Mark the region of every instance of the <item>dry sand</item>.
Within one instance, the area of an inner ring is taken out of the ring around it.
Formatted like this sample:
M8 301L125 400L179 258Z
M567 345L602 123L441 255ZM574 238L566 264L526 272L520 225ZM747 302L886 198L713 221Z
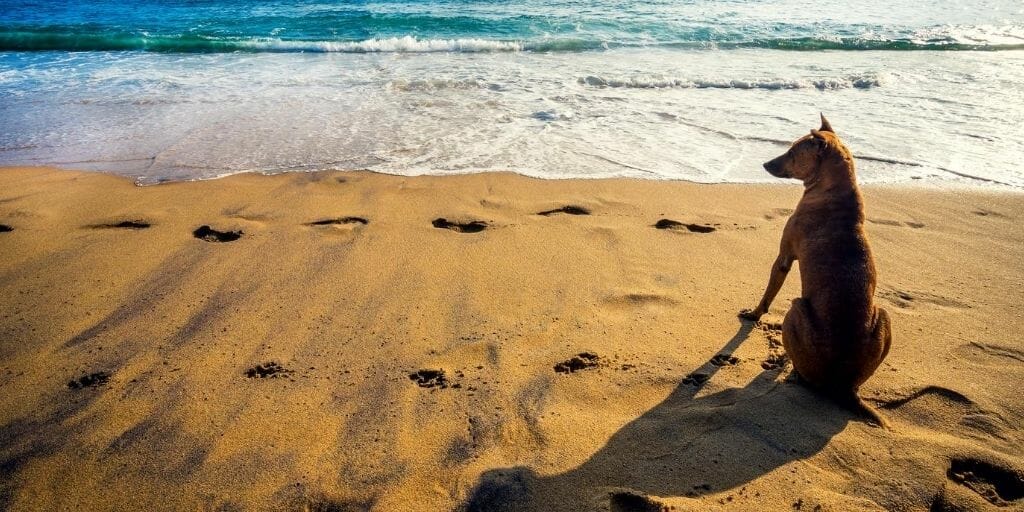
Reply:
M613 510L1024 510L1024 194L865 188L871 238L880 274L877 300L894 318L894 346L886 362L860 392L893 423L889 431L870 426L793 381L789 368L773 368L780 354L777 324L800 286L793 274L763 324L740 323L735 312L755 305L762 292L787 214L800 196L800 186L705 185L631 180L543 181L507 174L407 178L358 172L236 176L213 181L141 186L104 174L13 168L0 170L0 223L14 229L0 234L0 509L21 510ZM202 226L244 233L230 243L196 239L193 231ZM431 225L441 217L453 222L486 221L483 231L460 232ZM588 208L592 215L536 214L568 205ZM596 365L563 374L554 367L577 356L576 366ZM663 217L698 226L655 229ZM444 370L444 386L430 374L409 378L418 370Z

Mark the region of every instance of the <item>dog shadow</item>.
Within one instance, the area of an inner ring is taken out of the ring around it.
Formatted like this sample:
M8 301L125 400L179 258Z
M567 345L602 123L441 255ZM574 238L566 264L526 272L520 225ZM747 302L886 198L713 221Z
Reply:
M695 398L703 386L720 368L710 359L686 379L663 401L616 432L605 445L580 466L560 474L542 476L523 466L488 471L481 475L464 506L466 511L553 511L598 508L615 511L662 510L660 505L643 496L674 497L697 497L736 488L792 461L806 458L820 451L854 417L814 392L790 380L779 380L779 371L763 371L743 388L734 388ZM730 354L751 334L753 323L743 322L736 333L717 354Z

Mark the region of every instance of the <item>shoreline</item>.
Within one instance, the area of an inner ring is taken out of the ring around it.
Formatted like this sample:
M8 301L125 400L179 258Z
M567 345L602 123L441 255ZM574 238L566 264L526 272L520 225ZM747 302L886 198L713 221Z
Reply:
M1024 375L1024 351L1016 325L1024 321L1024 196L1017 191L935 190L883 185L864 186L868 233L880 275L875 300L893 316L894 349L860 394L894 425L891 431L872 428L798 384L781 361L777 325L800 288L797 266L762 324L742 323L735 314L760 298L785 220L801 194L799 185L699 183L628 178L547 180L507 172L409 177L362 171L238 174L216 179L138 186L125 176L44 168L0 168L0 237L0 509L147 509L562 510L641 510L666 506L681 510L870 510L989 509L1022 505L1016 489L1024 488L1024 401L1015 390ZM654 227L661 218L680 222L669 230Z
M240 171L209 177L201 177L186 179L169 179L146 182L139 181L143 177L106 170L82 169L49 165L5 165L0 165L0 172L34 170L94 174L105 175L126 180L138 187L150 187L169 184L215 181L238 176L264 176L271 177L295 174L368 174L399 178L455 178L463 176L482 175L512 176L543 182L594 182L610 181L668 183L677 183L704 186L798 187L802 186L798 181L777 179L773 181L733 181L701 182L683 178L663 177L644 178L635 176L593 177L542 177L510 170L477 170L461 172L429 173L408 175L364 168L351 169L290 170L269 172L257 170ZM1024 194L1024 188L994 180L953 172L952 174L971 181L966 182L946 181L935 182L924 179L894 182L874 182L857 184L862 189L881 189L930 192L969 193Z

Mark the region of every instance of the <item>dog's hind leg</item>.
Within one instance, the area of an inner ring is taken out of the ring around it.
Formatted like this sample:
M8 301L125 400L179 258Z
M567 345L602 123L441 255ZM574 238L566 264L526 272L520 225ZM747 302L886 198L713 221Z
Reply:
M791 307L784 318L782 339L784 348L796 371L800 377L813 387L823 387L826 376L823 371L823 362L828 360L828 354L821 354L823 346L815 343L817 336L814 319L809 302L801 297L792 301Z
M891 332L887 313L879 307L874 327L862 354L865 359L858 361L838 361L829 344L822 341L823 333L816 329L816 319L808 301L801 299L795 299L783 323L783 345L796 371L807 384L831 397L838 405L883 428L888 428L888 423L878 412L857 396L857 389L874 371L887 354L891 341ZM850 362L856 364L860 372L852 375L842 371L849 369ZM835 367L837 363L843 367Z
M876 306L870 334L866 337L864 345L860 347L856 364L856 373L852 375L853 379L852 386L854 392L874 373L887 355L891 346L891 324L889 316L886 310Z
M874 325L867 346L864 350L865 359L861 363L860 372L855 385L852 389L850 398L852 409L885 429L889 428L888 423L877 410L867 404L856 394L859 386L871 376L886 357L891 347L892 338L891 333L891 323L887 311L880 307L876 308Z
M878 359L879 366L887 356L891 347L892 340L891 329L891 321L888 313L884 308L876 307L876 315L874 329L872 335L873 341L882 347L881 353Z

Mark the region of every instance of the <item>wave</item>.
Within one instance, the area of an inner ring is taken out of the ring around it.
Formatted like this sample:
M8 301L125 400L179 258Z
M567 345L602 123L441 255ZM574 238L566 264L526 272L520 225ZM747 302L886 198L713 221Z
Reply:
M223 38L192 35L158 36L143 34L89 34L22 32L0 32L0 51L136 51L174 53L274 52L317 52L362 53L385 52L478 52L519 51L525 49L521 42L475 38L457 39L419 39L411 36L387 38L377 38L358 41L316 41L286 40L274 38Z
M305 40L264 37L231 37L190 34L156 35L145 33L112 33L79 31L72 28L10 29L0 27L0 51L10 52L53 51L133 51L175 53L275 52L370 53L386 52L401 53L456 52L564 52L595 51L619 48L649 47L654 48L733 49L754 48L799 51L841 50L850 51L995 51L1024 49L1024 43L991 44L982 42L965 42L959 39L939 38L929 40L813 37L752 39L739 41L673 40L637 43L570 37L548 37L536 39L444 38L421 38L408 35L404 36L355 40Z
M991 44L983 42L966 42L954 39L935 39L931 40L903 39L841 38L829 38L802 37L798 38L758 39L750 41L732 43L728 42L712 44L722 48L758 48L779 50L810 51L836 50L845 51L1003 51L1024 49L1024 43Z
M253 40L236 42L239 50L278 52L318 52L363 53L392 52L405 53L456 52L497 52L520 51L524 49L523 44L518 42L476 38L454 39L418 39L411 36L356 41L299 41L277 40Z
M882 85L882 79L876 75L866 75L837 78L792 80L782 79L671 79L617 78L606 78L592 75L577 79L579 84L597 87L649 89L677 88L698 89L708 88L719 89L760 89L771 90L804 89L833 90L853 88L868 89Z
M462 90L482 89L499 90L503 88L500 84L484 82L479 80L471 79L444 79L432 78L430 79L415 79L411 80L403 79L396 79L388 83L389 87L397 91L407 92L416 91L434 91L447 89Z

